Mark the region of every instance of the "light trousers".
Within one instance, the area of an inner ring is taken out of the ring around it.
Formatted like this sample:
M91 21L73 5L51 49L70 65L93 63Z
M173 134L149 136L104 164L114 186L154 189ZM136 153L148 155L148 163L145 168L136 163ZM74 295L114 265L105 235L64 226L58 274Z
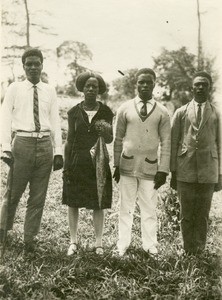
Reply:
M51 138L47 137L37 138L16 136L13 142L12 148L12 152L14 159L14 163L9 172L7 181L6 191L3 198L0 215L1 218L0 223L0 229L8 230L12 229L16 210L21 197L29 182L29 196L27 202L24 226L24 240L27 241L32 240L39 230L44 206L49 179L52 167L53 157L53 152Z
M126 250L129 246L131 241L131 232L136 201L138 198L138 204L140 208L141 222L142 248L146 251L151 248L157 246L157 218L156 214L157 196L157 192L154 188L154 183L150 180L146 180L134 177L124 176L121 175L120 180L120 198L121 196L119 219L119 236L117 246L120 251Z

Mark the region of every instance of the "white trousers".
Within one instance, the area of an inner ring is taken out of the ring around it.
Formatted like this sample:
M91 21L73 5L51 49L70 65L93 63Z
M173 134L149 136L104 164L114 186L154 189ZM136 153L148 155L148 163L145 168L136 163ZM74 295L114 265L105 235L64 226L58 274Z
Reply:
M157 192L154 188L154 181L146 180L134 177L124 176L121 175L120 180L120 194L121 200L120 204L119 225L119 237L118 241L117 246L120 251L125 251L129 247L131 240L131 232L136 201L138 198L138 204L140 208L141 222L142 246L145 251L153 247L157 247L157 218L156 214L157 198Z

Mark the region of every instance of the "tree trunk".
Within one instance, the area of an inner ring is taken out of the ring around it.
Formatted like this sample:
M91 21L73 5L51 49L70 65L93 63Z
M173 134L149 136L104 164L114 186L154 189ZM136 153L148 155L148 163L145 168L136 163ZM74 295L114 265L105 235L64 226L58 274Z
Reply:
M203 68L204 63L203 60L202 44L201 35L201 22L199 6L199 0L197 0L197 9L198 25L198 67L197 65L198 70L202 70Z
M29 47L30 47L30 19L29 15L28 6L27 0L24 0L26 15L26 46Z

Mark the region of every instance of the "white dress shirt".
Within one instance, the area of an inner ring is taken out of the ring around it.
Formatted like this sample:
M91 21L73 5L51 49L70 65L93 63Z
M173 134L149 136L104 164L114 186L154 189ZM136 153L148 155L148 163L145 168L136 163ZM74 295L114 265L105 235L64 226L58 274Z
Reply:
M135 101L138 111L140 111L142 107L144 104L143 100L138 96L136 96ZM149 113L152 109L155 103L154 99L151 99L147 101L146 104L147 110L147 114L149 114Z
M204 110L206 103L207 102L200 103L196 102L194 99L192 100L193 102L195 113L196 118L197 118L197 114L199 106L197 105L201 104L201 121L202 119Z
M8 88L2 105L1 118L1 137L2 151L11 151L11 136L12 132L20 131L35 132L35 126L33 112L33 96L34 90L33 85L30 81L26 80L25 81L12 83ZM37 85L36 83L39 103L39 118L41 127L41 131L48 131L51 133L54 150L54 155L62 154L62 142L60 121L58 105L55 89L40 81Z

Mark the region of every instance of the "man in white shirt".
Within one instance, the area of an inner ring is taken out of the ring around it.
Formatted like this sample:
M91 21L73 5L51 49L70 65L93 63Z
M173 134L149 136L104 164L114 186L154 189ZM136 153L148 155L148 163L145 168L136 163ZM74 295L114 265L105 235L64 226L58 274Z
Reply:
M213 104L209 102L209 95L212 85L212 78L207 72L198 72L194 75L193 82L193 93L194 99L187 104L178 109L175 113L172 124L171 155L171 170L172 174L171 187L177 189L180 202L181 226L184 248L185 252L189 254L194 254L202 252L205 248L208 225L208 221L212 198L214 190L220 190L222 182L221 143L221 134L220 115L216 108Z
M156 215L157 195L157 189L165 183L167 175L169 171L170 157L170 119L167 109L161 104L152 98L152 94L155 84L156 76L153 70L145 68L138 71L136 75L137 83L138 96L123 103L118 109L116 119L116 126L114 142L114 167L115 165L114 179L118 182L120 178L120 193L121 199L119 221L119 237L117 245L119 255L123 256L131 242L131 231L136 200L138 199L138 204L140 208L141 220L142 248L151 254L157 254L157 219ZM158 149L160 145L160 155L158 155Z
M23 68L26 74L26 80L22 82L15 82L10 85L6 93L2 107L2 123L1 128L2 160L10 166L5 194L3 198L0 216L0 231L1 243L3 243L8 230L12 229L17 206L22 195L25 190L28 183L30 189L25 218L24 227L24 236L25 250L32 251L35 245L34 238L39 231L51 169L58 170L63 167L62 146L62 140L59 113L57 99L55 90L47 84L40 81L40 78L43 67L43 56L40 50L32 48L25 51L22 57Z

